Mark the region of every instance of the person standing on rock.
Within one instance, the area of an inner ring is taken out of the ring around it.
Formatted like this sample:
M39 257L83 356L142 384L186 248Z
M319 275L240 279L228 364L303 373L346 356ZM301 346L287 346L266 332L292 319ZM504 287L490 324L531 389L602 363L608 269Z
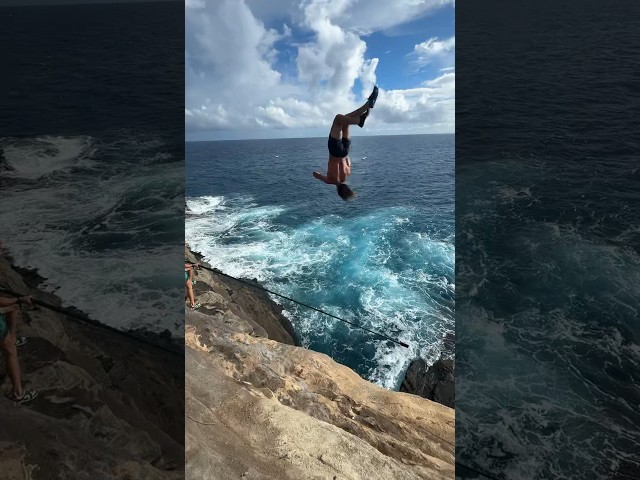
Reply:
M193 264L185 262L185 287L188 298L190 302L190 306L192 309L196 309L200 307L200 304L196 304L195 297L193 290L193 275L194 269L200 265L198 264Z
M317 171L313 172L313 176L327 184L336 185L338 194L344 201L354 198L357 194L345 183L347 178L351 173L351 163L348 155L351 144L349 133L349 125L357 125L362 128L369 114L369 110L374 107L378 94L378 87L375 85L373 91L365 104L356 110L345 115L339 114L335 116L330 132L328 141L329 157L326 176Z
M24 304L31 304L31 297L12 298L0 297L0 349L4 357L6 365L6 370L12 384L12 392L6 395L12 401L18 403L26 403L31 401L37 397L37 391L33 390L29 390L25 391L23 387L19 362L17 351L17 347L24 343L24 339L17 339L16 334L19 305Z

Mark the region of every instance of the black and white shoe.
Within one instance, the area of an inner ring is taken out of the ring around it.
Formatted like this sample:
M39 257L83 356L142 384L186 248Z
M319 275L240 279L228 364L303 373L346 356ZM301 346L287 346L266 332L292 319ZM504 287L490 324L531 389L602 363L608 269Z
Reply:
M371 108L373 108L376 102L378 95L378 87L376 86L375 85L373 91L371 94L368 98L369 106Z
M32 401L38 396L38 392L34 390L26 390L21 397L17 397L14 393L6 394L7 398L15 403L20 404L24 404Z
M360 116L360 120L358 124L358 125L361 129L364 125L366 118L368 117L369 111L367 110Z

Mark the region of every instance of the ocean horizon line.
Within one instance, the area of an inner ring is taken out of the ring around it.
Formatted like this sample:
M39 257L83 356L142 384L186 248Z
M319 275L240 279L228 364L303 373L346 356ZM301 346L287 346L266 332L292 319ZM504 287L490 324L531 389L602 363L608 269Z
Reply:
M252 141L275 140L309 139L325 138L329 135L322 135L324 136L302 137L280 137L258 138L234 139L218 139L196 140L185 140L185 143L199 143L216 142L227 141L231 142L236 141ZM401 134L392 134L370 135L363 135L359 138L380 137L417 136L455 136L455 133L405 133Z

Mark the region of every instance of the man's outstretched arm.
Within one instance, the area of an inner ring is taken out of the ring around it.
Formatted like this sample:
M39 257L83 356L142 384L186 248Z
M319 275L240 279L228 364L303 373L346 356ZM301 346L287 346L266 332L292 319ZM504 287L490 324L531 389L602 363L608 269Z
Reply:
M332 182L325 176L320 173L321 172L314 171L313 174L314 177L324 182L324 183L331 184L335 182Z

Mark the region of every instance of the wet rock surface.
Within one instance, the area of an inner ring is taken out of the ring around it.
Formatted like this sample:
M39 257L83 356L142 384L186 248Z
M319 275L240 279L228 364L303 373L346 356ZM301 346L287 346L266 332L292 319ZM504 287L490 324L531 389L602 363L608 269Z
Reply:
M421 396L452 408L455 406L455 387L454 364L454 360L441 357L434 365L428 365L423 359L419 359L412 361L406 373L405 378L400 388L400 392L405 392Z

